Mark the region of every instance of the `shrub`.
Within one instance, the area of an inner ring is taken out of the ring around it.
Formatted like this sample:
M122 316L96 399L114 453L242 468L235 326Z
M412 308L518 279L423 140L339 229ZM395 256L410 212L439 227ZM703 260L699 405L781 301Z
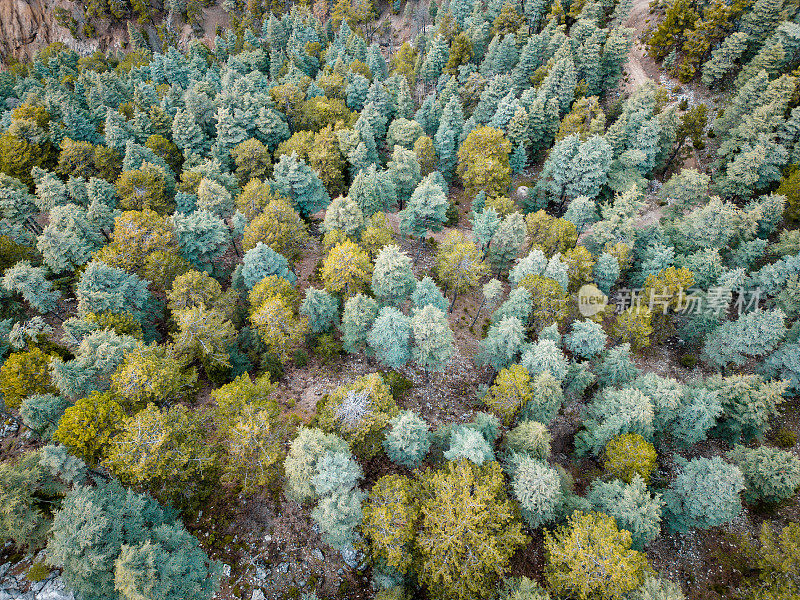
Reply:
M308 353L303 350L299 349L294 351L293 357L293 361L296 367L302 368L308 365L309 359Z
M656 467L657 454L655 448L640 435L635 433L630 433L617 436L611 439L605 447L605 454L604 467L611 476L621 479L627 483L631 483L632 479L638 474L645 482L649 481L650 475Z
M768 502L779 502L793 496L800 485L800 461L792 453L763 446L753 449L738 445L727 454L727 458L741 469L746 486L744 497L747 502L763 501Z
M797 443L797 433L781 425L773 435L773 441L779 448L786 449L794 447Z
M36 394L57 394L58 390L51 384L49 365L52 358L37 347L33 347L29 351L11 353L0 368L0 393L7 407L12 408L18 408L26 397Z

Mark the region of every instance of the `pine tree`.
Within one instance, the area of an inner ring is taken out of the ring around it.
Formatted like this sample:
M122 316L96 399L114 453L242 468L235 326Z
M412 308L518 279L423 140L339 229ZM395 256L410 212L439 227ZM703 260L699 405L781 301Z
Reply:
M423 368L427 379L429 371L439 372L444 370L449 362L454 350L453 336L446 317L444 313L431 304L415 311L411 319L414 340L413 355L414 361Z
M696 458L689 461L680 461L678 474L663 495L665 503L665 522L673 530L683 531L694 528L699 529L706 529L720 525L733 520L742 510L740 494L745 488L744 478L738 467L725 463L719 456L711 458Z
M712 87L717 85L727 76L731 74L737 68L739 60L742 56L747 48L749 40L749 35L744 32L734 32L723 40L720 46L711 52L711 58L703 65L702 82L706 85Z
M340 196L333 199L326 211L325 218L321 229L326 232L336 231L340 231L349 237L357 237L357 234L363 229L364 223L364 218L360 207L348 196L344 197Z
M251 289L264 278L273 275L281 277L293 284L296 279L296 275L290 271L289 264L286 258L276 252L268 246L260 242L255 247L245 253L243 260L243 265L241 273L247 289Z
M460 134L464 124L463 110L458 95L454 95L448 102L444 109L438 128L434 137L435 146L438 157L438 169L448 181L452 178L457 161L457 155Z
M367 341L371 350L379 361L388 366L396 369L405 365L411 359L411 350L410 343L412 331L410 319L398 310L392 307L384 307L380 311L371 326L367 335Z
M515 212L505 217L501 222L489 244L486 257L494 272L498 273L506 270L515 259L524 244L526 235L525 222L521 214Z
M395 188L389 172L378 172L374 164L358 172L351 185L349 195L358 205L365 218L369 217L378 212L387 212L395 206L397 199Z
M469 240L460 232L451 232L442 241L437 249L436 266L438 278L448 290L452 290L453 295L450 307L451 313L458 294L462 294L477 286L481 278L486 274L488 270L481 257L481 253L473 242Z
M380 304L394 306L401 306L409 296L416 286L416 281L413 274L411 260L405 253L401 252L398 245L389 245L380 250L375 261L372 277L372 283L371 287Z
M390 427L383 442L383 446L390 459L395 463L408 468L414 468L419 465L428 453L431 445L429 425L412 411L403 411L389 421Z
M527 456L521 456L513 461L513 473L511 485L515 496L520 504L523 519L531 529L536 529L556 519L558 509L563 501L563 493L561 487L561 480L557 471L540 460Z
M506 196L510 186L510 178L511 172L509 160L511 145L501 131L488 127L479 127L469 133L458 151L458 173L462 180L467 194L472 197L480 190L486 191L487 196Z
M300 308L300 314L307 318L311 332L318 334L331 330L339 323L339 309L338 300L323 290L319 290L312 288L307 288L305 296Z
M330 197L316 173L303 161L293 152L290 156L282 155L274 168L274 177L279 191L292 200L299 213L304 216L308 216L326 208L330 202Z
M206 210L198 210L188 215L183 215L176 213L172 218L175 235L183 257L199 269L208 272L214 272L217 260L226 252L230 244L230 235L228 227L223 220Z
M414 153L399 146L395 146L393 151L391 160L387 166L387 174L393 185L396 191L398 202L401 209L410 198L422 178L419 163Z
M419 236L424 240L429 230L435 232L441 230L443 225L447 220L446 213L449 203L445 194L440 185L436 183L433 177L435 173L423 179L414 191L405 208L399 212L400 228L401 234L406 235L412 234Z
M57 306L57 302L61 295L58 291L54 290L51 282L45 278L45 269L41 267L35 267L27 260L17 262L14 266L5 270L1 282L4 289L11 293L19 293L30 306L41 313L53 312Z
M632 481L627 485L617 480L606 483L598 480L594 480L587 496L587 500L599 511L615 518L619 527L630 532L632 540L632 548L636 550L642 550L645 545L657 538L660 532L660 524L663 503L659 494L651 495L644 481L639 475L635 475Z
M603 351L607 342L607 337L601 326L592 321L585 320L573 322L571 333L564 338L565 347L573 354L585 359L591 359Z
M330 292L341 296L345 299L363 290L370 280L372 267L369 257L360 247L351 241L347 240L334 246L323 261L322 268L320 274L326 288Z

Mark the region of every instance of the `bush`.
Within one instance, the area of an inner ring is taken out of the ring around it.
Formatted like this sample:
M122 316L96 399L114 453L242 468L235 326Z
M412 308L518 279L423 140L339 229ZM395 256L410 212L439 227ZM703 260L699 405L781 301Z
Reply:
M727 458L741 469L746 486L744 497L747 502L753 502L762 501L776 503L792 497L800 485L800 461L792 453L763 446L753 449L738 445L727 454Z
M271 381L275 382L283 378L284 372L284 368L283 364L277 356L270 352L265 352L260 355L260 371L264 373L268 373Z
M49 576L50 570L48 566L43 562L37 561L32 564L27 573L26 576L27 579L32 582L41 582Z
M773 435L773 441L779 448L786 449L794 447L797 443L797 433L781 425Z
M343 349L341 342L337 341L332 334L327 334L319 337L315 346L314 351L321 359L324 364L328 364L341 356Z
M687 368L693 368L697 365L698 359L696 355L687 353L682 355L679 360L681 365Z
M295 351L293 357L293 361L296 367L302 368L308 365L309 359L308 353L303 350L299 349Z
M413 387L413 382L402 374L396 371L388 371L382 373L385 382L389 387L392 395L395 400L396 401L400 400L405 394L409 390Z
M58 390L53 385L51 381L49 367L51 356L47 355L38 348L34 347L24 352L15 352L9 355L0 368L0 392L7 407L12 408L18 408L26 397L36 394L57 394Z
M630 483L637 474L647 483L652 472L656 467L657 454L655 448L639 434L631 433L617 436L611 439L606 446L605 453L604 467L610 475Z

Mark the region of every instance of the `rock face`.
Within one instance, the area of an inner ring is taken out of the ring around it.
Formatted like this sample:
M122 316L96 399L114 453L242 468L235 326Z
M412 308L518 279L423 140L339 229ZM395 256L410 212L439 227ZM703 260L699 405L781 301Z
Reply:
M30 57L35 50L44 46L52 41L55 24L51 2L49 8L46 0L0 0L0 55L21 58Z

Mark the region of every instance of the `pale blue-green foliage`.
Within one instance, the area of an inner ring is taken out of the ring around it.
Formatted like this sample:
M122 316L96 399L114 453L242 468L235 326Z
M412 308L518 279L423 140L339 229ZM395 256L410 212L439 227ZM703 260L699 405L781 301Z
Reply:
M147 282L133 274L129 274L118 268L109 266L100 261L92 261L85 268L76 287L76 295L78 299L78 315L85 315L91 313L99 314L104 312L117 313L128 312L141 322L145 320L146 315L151 312L153 300L147 286Z
M710 333L705 342L702 355L714 366L721 367L731 364L742 367L750 359L761 359L776 349L787 333L785 324L786 315L781 309L775 309L766 311L759 310L742 314L736 321L727 322Z
M706 529L727 523L739 515L742 509L740 494L745 488L744 478L740 469L727 463L718 456L711 458L695 458L687 462L678 457L677 461L680 470L663 495L665 503L665 522L671 529L682 531L693 529Z
M630 593L630 600L685 600L685 597L681 589L680 585L664 578L651 575L646 575L642 586Z
M472 213L471 219L472 221L472 230L473 236L480 249L486 250L500 225L500 220L495 210L491 206Z
M383 443L383 447L390 459L397 464L410 468L414 468L420 464L430 450L431 442L429 425L412 411L401 411L397 416L391 419Z
M93 391L106 391L110 386L110 377L125 358L126 353L136 349L137 340L130 336L117 334L109 330L98 330L90 333L82 339L73 359L65 362L58 358L54 358L51 363L51 372L53 381L63 395L75 399L87 396Z
M296 275L290 271L288 262L286 258L260 241L255 247L245 253L241 273L246 287L251 290L255 285L266 277L274 275L282 277L293 284L297 280Z
M776 297L791 276L800 274L800 254L795 254L781 259L773 263L766 265L757 271L750 273L747 282L749 288L760 288L762 294Z
M302 160L294 152L290 155L282 155L274 167L273 174L277 189L285 196L291 199L299 213L304 216L308 216L326 208L331 201L330 197L318 175Z
M604 137L594 136L582 142L576 134L561 139L552 149L544 166L535 190L536 194L558 202L571 201L583 195L591 199L596 198L607 180L613 156L613 150Z
M580 234L586 226L597 222L599 218L596 202L583 194L574 199L569 205L563 217L564 219L573 223L576 227L578 233Z
M488 262L495 271L499 272L507 269L516 257L524 244L526 236L525 221L520 213L515 212L506 216L501 222L490 243L486 254Z
M66 409L70 406L70 402L62 397L49 394L39 395L37 394L24 398L20 407L20 414L25 425L37 432L43 439L49 439L55 430L61 417Z
M607 336L600 325L592 321L585 320L583 321L575 321L569 334L565 336L564 341L565 346L572 354L581 358L590 359L596 356L605 348L607 341Z
M34 267L28 260L22 260L6 270L2 278L2 285L5 290L12 293L19 293L30 306L43 313L50 312L56 308L57 302L61 295L58 291L53 290L52 283L46 279L46 270L41 267Z
M364 105L369 89L369 81L362 75L355 73L350 75L349 80L345 90L347 106L352 110L357 111L361 111Z
M632 536L633 547L639 550L659 536L663 502L659 493L654 495L649 492L645 482L640 475L636 474L629 485L617 479L610 482L605 482L598 480L593 481L586 498L596 509L615 518L619 528L628 530Z
M358 171L354 178L349 190L349 196L360 208L365 219L377 212L387 212L395 207L397 200L397 193L392 178L392 172L386 171L378 171L374 164Z
M564 379L563 384L564 391L574 398L578 398L582 397L585 391L594 384L597 378L595 374L591 371L587 362L580 362L572 361L568 366L567 373Z
M491 319L493 324L501 322L504 318L511 317L517 318L521 323L527 323L530 314L532 310L532 299L529 291L525 288L517 288L512 290L508 297L493 314Z
M531 384L533 395L532 399L523 406L520 412L520 420L530 420L548 424L558 413L563 403L564 397L560 382L547 370L533 377Z
M359 293L345 301L341 323L342 341L345 351L349 353L356 353L365 348L367 344L367 337L372 325L378 314L378 305L376 300Z
M541 373L549 371L551 375L561 382L566 375L568 366L567 361L563 353L554 341L545 339L537 342L522 355L521 364L528 370L532 377L535 377Z
M342 492L355 488L363 475L362 469L349 452L333 452L327 451L315 465L315 472L311 480L317 495L321 497L327 494Z
M367 495L358 488L340 492L332 493L321 498L316 507L311 511L311 515L320 528L323 541L334 548L343 549L351 546L355 540L355 531L363 519L362 503Z
M782 345L760 365L760 372L768 377L777 378L787 381L788 389L793 392L800 391L800 344L796 343L787 343Z
M536 421L526 420L522 420L519 424L505 435L503 444L507 452L513 454L524 454L536 459L545 460L549 457L551 450L551 436L545 425Z
M393 184L397 195L397 199L402 206L411 196L422 178L419 163L414 153L396 144L393 151L391 160L387 166L387 180Z
M678 383L675 379L660 376L655 373L646 373L639 376L631 383L631 387L638 389L652 400L654 411L654 427L657 435L666 434L673 424L684 401L687 392L682 384Z
M371 287L376 297L382 304L394 306L402 305L417 285L412 269L412 262L409 256L401 251L397 245L387 245L380 250L374 264Z
M479 356L479 360L488 364L496 371L500 371L514 362L518 356L525 340L525 330L523 324L515 317L504 317L500 322L490 327L486 337L481 342L481 352Z
M427 276L417 282L414 290L411 295L411 300L416 308L422 308L427 305L432 305L443 311L448 310L448 302L440 290L431 277Z
M13 348L20 349L25 348L29 342L36 342L42 339L42 336L50 336L53 332L53 328L42 317L37 315L26 321L22 322L15 322L7 336L8 341Z
M586 408L584 419L585 430L576 437L576 447L582 455L590 452L597 456L611 439L621 434L637 433L649 441L653 441L654 429L653 424L654 412L651 400L640 391L634 388L605 388L596 394Z
M542 329L539 334L539 340L550 340L554 342L557 346L562 347L562 337L558 328L558 323L552 323L552 324Z
M43 170L38 167L33 167L31 174L35 182L35 187L36 195L34 200L39 211L44 212L48 212L56 206L68 204L70 200L66 185L52 172Z
M126 598L194 598L198 600L210 599L214 597L219 586L220 564L209 560L195 537L185 530L181 523L162 525L153 529L147 540L134 545L123 545L115 564L115 588Z
M320 460L328 453L349 453L349 448L345 440L334 434L327 434L319 429L302 427L290 445L289 451L284 462L284 468L287 480L286 493L289 498L298 502L303 502L317 498L316 489L311 481L318 472L317 466Z
M214 214L206 210L197 210L187 215L177 212L172 216L174 231L182 256L199 269L210 273L214 271L215 263L226 251L230 243L230 232L224 221Z
M528 275L541 276L548 266L548 259L540 248L533 248L525 257L518 259L516 265L509 270L509 282L514 286L518 285L523 278Z
M744 497L746 501L751 502L764 501L774 503L780 502L793 496L800 486L800 461L794 454L783 450L761 446L757 448L749 448L739 445L727 454L727 458L741 469L746 486Z
M608 253L604 252L599 257L594 266L594 280L600 290L606 295L610 294L611 289L620 276L620 267L617 258Z
M32 215L36 213L36 207L34 203L34 197L28 193L28 186L17 179L2 173L0 176L0 218L8 221L13 225L23 225Z
M542 274L543 277L551 279L557 282L566 293L569 281L568 271L569 269L569 264L561 260L561 253L556 253L550 258L546 267Z
M398 214L400 221L400 230L403 235L425 236L430 231L440 231L447 220L446 213L449 203L445 194L440 185L438 185L432 173L421 181L414 191L405 208Z
M73 204L67 204L62 206L57 206L51 210L48 223L37 240L37 247L45 263L52 272L59 273L73 270L89 261L92 253L106 242L100 230L102 224L109 228L109 224L97 222L97 217L102 217L100 210L90 215L83 207Z
M80 459L70 454L65 446L50 444L41 449L41 453L40 464L50 472L54 476L68 483L77 483L85 478L87 471L86 464Z
M490 446L493 446L500 434L500 430L501 424L499 418L493 414L481 411L476 414L472 422L467 425L476 429L486 439Z
M602 387L613 386L622 386L633 380L640 372L633 362L630 353L630 343L625 343L607 350L597 370L598 378Z
M682 268L692 271L694 278L694 287L702 289L707 289L713 287L726 270L723 264L719 249L705 249L689 255L680 255L676 257L676 265Z
M440 372L444 371L454 351L454 339L445 313L432 305L428 305L420 309L415 310L411 319L414 343L412 350L412 355L415 362L424 369L426 373L430 371Z
M411 358L411 338L412 334L411 319L394 307L384 307L380 311L371 326L367 335L367 343L378 361L391 368L397 369L406 364Z
M701 388L688 388L685 393L682 404L677 413L675 420L672 424L670 433L673 440L678 446L687 447L706 438L710 430L717 424L717 420L723 411L722 402L718 391Z
M118 598L114 583L115 563L124 545L135 546L153 538L154 530L162 525L175 523L175 516L166 511L149 497L124 488L114 480L95 487L76 487L64 498L60 509L56 512L47 548L48 556L62 566L62 577L70 588L85 598ZM83 541L79 544L75 543L76 538Z
M307 287L304 299L300 307L300 314L308 318L309 326L310 330L314 333L321 333L329 330L336 326L339 320L339 306L337 298L333 296L325 291Z
M483 435L477 430L468 426L461 426L452 430L449 441L449 449L444 453L444 457L448 460L455 461L465 458L477 465L481 465L485 462L494 460L494 453L491 447Z
M515 497L520 505L522 516L528 526L532 529L538 528L556 519L558 508L563 500L563 495L559 473L545 462L526 455L518 455L511 466L512 476L511 486Z
M659 242L655 242L646 246L641 253L637 256L638 262L637 267L630 276L630 280L633 285L639 287L643 287L648 276L651 275L657 275L667 268L674 265L675 261L675 252L673 247Z
M259 113L256 120L257 134L258 138L273 152L281 142L289 138L291 134L289 128L283 115L275 109L264 106L259 109Z

